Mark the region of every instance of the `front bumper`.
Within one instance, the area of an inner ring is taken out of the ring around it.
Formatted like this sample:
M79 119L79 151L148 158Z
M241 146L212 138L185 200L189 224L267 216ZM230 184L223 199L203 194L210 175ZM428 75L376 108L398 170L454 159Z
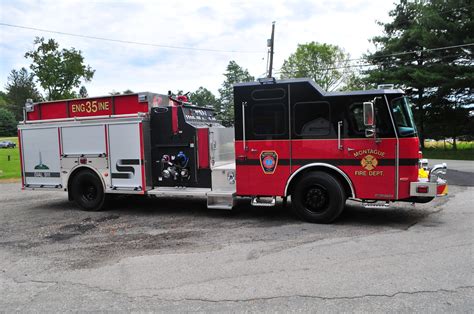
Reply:
M420 168L418 182L410 182L410 196L423 197L437 197L446 196L448 193L448 185L446 179L440 177L441 175L445 176L447 169L446 162L442 164L436 165L428 171L424 168Z

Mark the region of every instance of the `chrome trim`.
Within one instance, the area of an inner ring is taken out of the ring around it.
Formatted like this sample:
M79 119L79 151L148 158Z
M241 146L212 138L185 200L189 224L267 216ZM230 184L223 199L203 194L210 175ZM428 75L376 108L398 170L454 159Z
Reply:
M342 144L341 141L341 130L343 122L342 121L338 121L338 148L339 150L343 150Z
M207 194L213 191L209 188L200 188L180 187L155 187L155 188L146 192L146 194L152 195L165 196L171 196L190 197L203 198L207 197Z
M395 166L395 199L398 200L399 196L399 139L396 126L393 118L393 114L389 103L386 95L384 95L384 97L392 124L394 132L396 139L396 148L395 153L396 151Z
M132 114L112 115L104 115L90 116L78 117L62 118L50 119L32 120L28 120L24 122L19 123L19 125L31 125L47 123L56 122L69 122L82 121L97 120L101 120L115 118L124 118L122 119L131 118L143 118L149 115L147 113L140 112Z
M245 120L245 110L246 102L242 102L242 131L243 139L242 137L243 149L245 151L247 151L246 142L246 135L245 131L246 127Z
M284 196L288 196L288 189L289 185L294 177L302 170L312 167L316 167L317 166L329 168L336 171L343 176L347 183L348 183L351 190L352 198L356 197L355 196L354 188L352 183L349 177L340 169L332 165L324 163L312 163L301 167L291 175L287 181L285 188Z
M292 126L291 119L292 121L291 112L291 84L288 84L288 120L289 142L289 157L290 155L289 164L290 166L289 171L291 175L292 169L292 135Z
M34 191L36 190L47 191L64 192L63 187L62 185L58 185L56 188L56 185L43 185L43 187L40 186L42 185L35 184L31 184L27 186L26 185L22 188L25 190L28 190Z
M436 182L439 176L438 174L440 174L445 175L447 171L447 164L445 163L441 163L443 164L439 164L432 166L434 167L430 169L429 174L429 181L432 182Z
M146 117L141 117L134 115L136 116L97 116L100 118L95 117L92 119L61 119L41 120L37 120L40 122L27 122L26 124L22 123L18 123L18 129L22 130L25 129L37 129L53 127L60 127L94 125L100 125L105 123L109 124L121 124L131 122L137 122L147 121Z
M276 197L274 196L272 197L267 197L266 198L270 198L270 201L268 202L262 202L259 200L265 198L265 197L253 197L251 201L251 205L254 206L270 207L275 206L276 202Z

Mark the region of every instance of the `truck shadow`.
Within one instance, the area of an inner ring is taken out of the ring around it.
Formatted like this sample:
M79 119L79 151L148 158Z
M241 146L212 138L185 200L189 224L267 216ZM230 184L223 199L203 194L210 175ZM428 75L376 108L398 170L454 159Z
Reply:
M63 201L51 203L46 207L42 205L38 209L54 211L72 210L78 214L83 213L85 217L100 217L113 214L132 219L133 217L146 218L163 223L168 219L173 220L179 219L186 222L225 224L229 222L238 223L242 225L251 225L257 227L265 227L295 224L311 224L300 220L291 210L291 201L284 207L280 201L273 207L251 207L249 199L240 199L232 211L207 209L205 199L181 199L164 197L154 198L144 198L140 196L128 196L115 199L108 204L106 210L99 212L90 212L82 211L72 202ZM390 208L366 208L359 204L348 201L342 214L331 224L337 226L358 226L391 227L399 229L407 229L427 217L433 211L427 208L413 207L409 203Z
M285 206L279 201L275 207L255 207L250 204L250 199L240 199L232 211L206 209L206 200L194 199L157 198L125 197L113 201L109 206L108 211L122 215L142 215L158 217L186 217L196 219L211 219L216 221L225 220L241 221L243 223L252 223L261 226L270 226L292 224L307 224L298 218L291 209L291 201ZM403 229L407 229L428 216L432 212L425 208L413 207L409 203L390 208L366 208L359 204L353 202L349 202L340 216L333 224L337 225L372 226L389 226Z

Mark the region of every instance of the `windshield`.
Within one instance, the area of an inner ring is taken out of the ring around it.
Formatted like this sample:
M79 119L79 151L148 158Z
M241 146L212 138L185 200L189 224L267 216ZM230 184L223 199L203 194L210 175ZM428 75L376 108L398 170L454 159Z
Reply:
M401 137L408 137L415 136L417 132L416 130L416 126L414 122L413 116L409 101L407 97L403 97L392 100L392 109L394 120L397 126L398 132Z

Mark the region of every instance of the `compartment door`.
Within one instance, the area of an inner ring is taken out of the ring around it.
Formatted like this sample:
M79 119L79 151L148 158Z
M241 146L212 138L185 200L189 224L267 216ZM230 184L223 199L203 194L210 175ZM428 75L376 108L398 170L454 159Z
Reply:
M60 163L59 132L58 127L52 128L30 129L21 129L21 140L22 146L25 187L61 188Z
M128 190L143 191L145 188L143 166L143 152L141 130L140 123L134 122L135 123L113 124L109 124L109 152L111 175L112 188L116 190Z
M253 196L280 196L284 195L285 184L290 174L290 135L288 96L288 86L284 84L278 85L265 85L238 90L235 95L236 99L236 135L235 150L236 160L237 194Z

